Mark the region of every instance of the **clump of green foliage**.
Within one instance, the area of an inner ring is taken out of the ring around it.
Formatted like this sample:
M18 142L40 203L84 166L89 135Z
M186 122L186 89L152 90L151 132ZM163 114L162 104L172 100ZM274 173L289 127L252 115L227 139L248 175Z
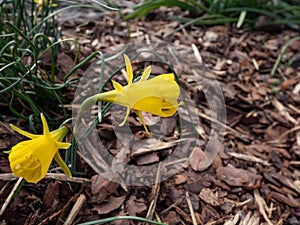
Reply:
M50 16L54 9L49 5L45 5L40 11L34 1L18 0L6 0L1 3L0 12L0 28L1 32L0 37L0 100L4 105L3 109L7 109L18 117L25 119L32 115L37 115L41 112L44 112L43 106L52 102L49 106L59 103L63 103L63 99L60 95L55 83L55 50L53 43L59 39L59 33L55 21L54 15ZM51 62L52 66L50 75L43 74L39 70L39 65L42 65L41 57L49 50L51 53ZM6 113L2 110L2 114Z
M0 119L5 115L32 121L33 117L38 118L41 112L53 123L60 123L60 120L67 117L67 113L62 104L70 104L71 100L66 97L65 92L75 88L79 78L71 78L72 73L99 54L98 52L92 54L82 62L77 62L77 58L80 50L80 45L76 40L72 39L62 40L61 34L57 22L57 15L62 12L72 8L79 8L83 7L96 9L99 8L112 9L99 3L96 6L91 4L81 4L69 1L61 7L58 1L56 5L49 1L42 1L38 4L33 0L4 0L0 2L0 96L1 108ZM77 51L74 58L74 68L66 74L64 78L58 79L56 62L61 42L71 42L77 46ZM45 64L45 57L50 60Z
M236 23L237 27L239 28L245 25L252 28L257 25L256 23L259 16L265 16L268 18L265 23L260 23L260 26L266 26L274 24L280 24L287 25L298 30L300 27L300 9L299 2L294 0L250 0L246 1L230 0L202 0L204 1L188 0L183 1L177 0L147 0L142 2L135 7L133 12L125 17L126 19L139 18L139 19L145 16L152 10L163 6L168 7L177 7L190 12L190 17L181 17L173 16L168 19L183 22L185 27L192 24L201 25L211 25L229 23Z

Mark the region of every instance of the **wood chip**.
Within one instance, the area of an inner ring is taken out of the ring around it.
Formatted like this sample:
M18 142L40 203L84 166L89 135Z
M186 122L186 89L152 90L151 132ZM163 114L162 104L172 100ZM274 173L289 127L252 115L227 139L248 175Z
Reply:
M219 206L220 204L216 195L210 188L203 188L200 193L199 196L205 203L210 204L214 206Z
M254 174L247 170L235 168L227 167L220 167L216 169L216 174L217 178L228 184L228 185L240 187L244 187L252 189L257 186L260 181L261 177Z

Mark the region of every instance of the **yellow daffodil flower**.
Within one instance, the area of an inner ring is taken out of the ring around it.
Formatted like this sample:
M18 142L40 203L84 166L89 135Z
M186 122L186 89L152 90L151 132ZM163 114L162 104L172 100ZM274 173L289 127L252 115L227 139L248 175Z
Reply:
M174 74L172 73L159 75L151 79L148 79L151 72L151 66L148 66L144 71L139 81L133 83L133 73L130 61L127 55L124 56L128 80L128 84L124 86L114 81L112 83L115 90L110 91L92 96L84 101L81 106L81 111L85 109L90 105L95 103L97 101L102 101L111 102L128 108L124 120L120 125L120 126L124 125L129 115L131 108L135 112L141 121L147 133L149 133L142 116L142 111L163 117L169 117L175 114L180 104L177 101L180 94L180 89L177 83L174 79Z
M36 183L42 179L46 174L48 170L53 159L54 158L57 163L68 177L71 177L71 173L69 169L62 159L57 149L65 149L69 148L71 144L65 142L61 142L64 137L68 132L68 128L64 126L53 131L49 132L48 124L43 114L41 112L41 118L43 126L43 135L38 135L29 133L18 128L13 125L10 125L12 129L21 134L33 140L29 140L23 141L15 145L9 152L9 157L10 166L12 171L16 176L23 177L27 182Z
M52 2L54 1L50 0L34 0L34 1L38 6L38 11L40 11L44 8L43 7L47 6L48 3L50 5L48 6L55 7L58 5Z

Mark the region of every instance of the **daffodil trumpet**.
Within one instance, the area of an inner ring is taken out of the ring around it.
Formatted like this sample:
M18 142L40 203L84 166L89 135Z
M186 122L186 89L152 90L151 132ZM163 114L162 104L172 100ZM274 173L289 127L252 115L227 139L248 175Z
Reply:
M41 114L41 118L43 126L43 134L39 135L29 133L18 128L13 125L10 125L12 129L21 134L31 139L31 140L22 141L14 146L12 148L9 152L9 161L12 172L17 176L22 177L28 182L35 183L39 182L43 178L44 178L50 166L54 157L54 159L68 177L71 177L71 173L68 167L63 160L60 155L58 149L68 149L71 144L66 142L62 142L63 139L68 132L68 127L63 126L51 132L49 130L47 122L43 114Z
M149 78L151 71L151 66L148 66L144 71L139 81L133 83L133 76L132 67L128 56L124 55L125 62L128 81L128 85L124 86L115 81L111 81L115 90L97 94L86 99L81 105L81 112L96 102L99 101L109 102L123 106L127 108L126 114L124 119L120 126L125 124L131 109L134 111L141 121L147 134L150 134L146 126L142 115L142 111L147 112L162 117L169 117L175 114L179 106L178 99L180 94L180 90L179 86L175 80L173 73L163 74L150 79Z

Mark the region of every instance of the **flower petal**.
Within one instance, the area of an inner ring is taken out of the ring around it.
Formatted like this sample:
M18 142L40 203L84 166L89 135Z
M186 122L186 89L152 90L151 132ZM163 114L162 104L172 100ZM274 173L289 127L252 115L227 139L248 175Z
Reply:
M58 149L68 149L71 145L71 143L64 142L60 142L56 141L56 146L57 144Z
M125 115L124 119L121 124L118 125L120 126L124 126L128 117L130 113L130 109L131 108L127 107L126 115Z
M151 71L151 66L148 66L144 71L141 77L140 81L144 81L147 80L150 75Z
M114 87L116 91L121 92L123 88L122 85L117 82L112 80L113 87Z
M134 111L141 121L144 128L148 136L149 134L150 136L150 132L149 132L144 120L143 116L142 115L142 111L134 110Z
M43 135L50 135L50 134L47 122L42 112L41 114L40 114L43 126Z
M132 84L133 78L133 73L131 63L127 55L124 54L124 58L126 67L127 76L128 80L128 84Z
M15 131L31 139L34 139L39 137L39 135L34 134L24 131L17 127L11 124L10 123L10 127Z
M57 152L54 157L54 159L58 165L59 165L66 175L66 176L71 177L72 177L71 171L70 170L61 157L59 153L60 152Z

